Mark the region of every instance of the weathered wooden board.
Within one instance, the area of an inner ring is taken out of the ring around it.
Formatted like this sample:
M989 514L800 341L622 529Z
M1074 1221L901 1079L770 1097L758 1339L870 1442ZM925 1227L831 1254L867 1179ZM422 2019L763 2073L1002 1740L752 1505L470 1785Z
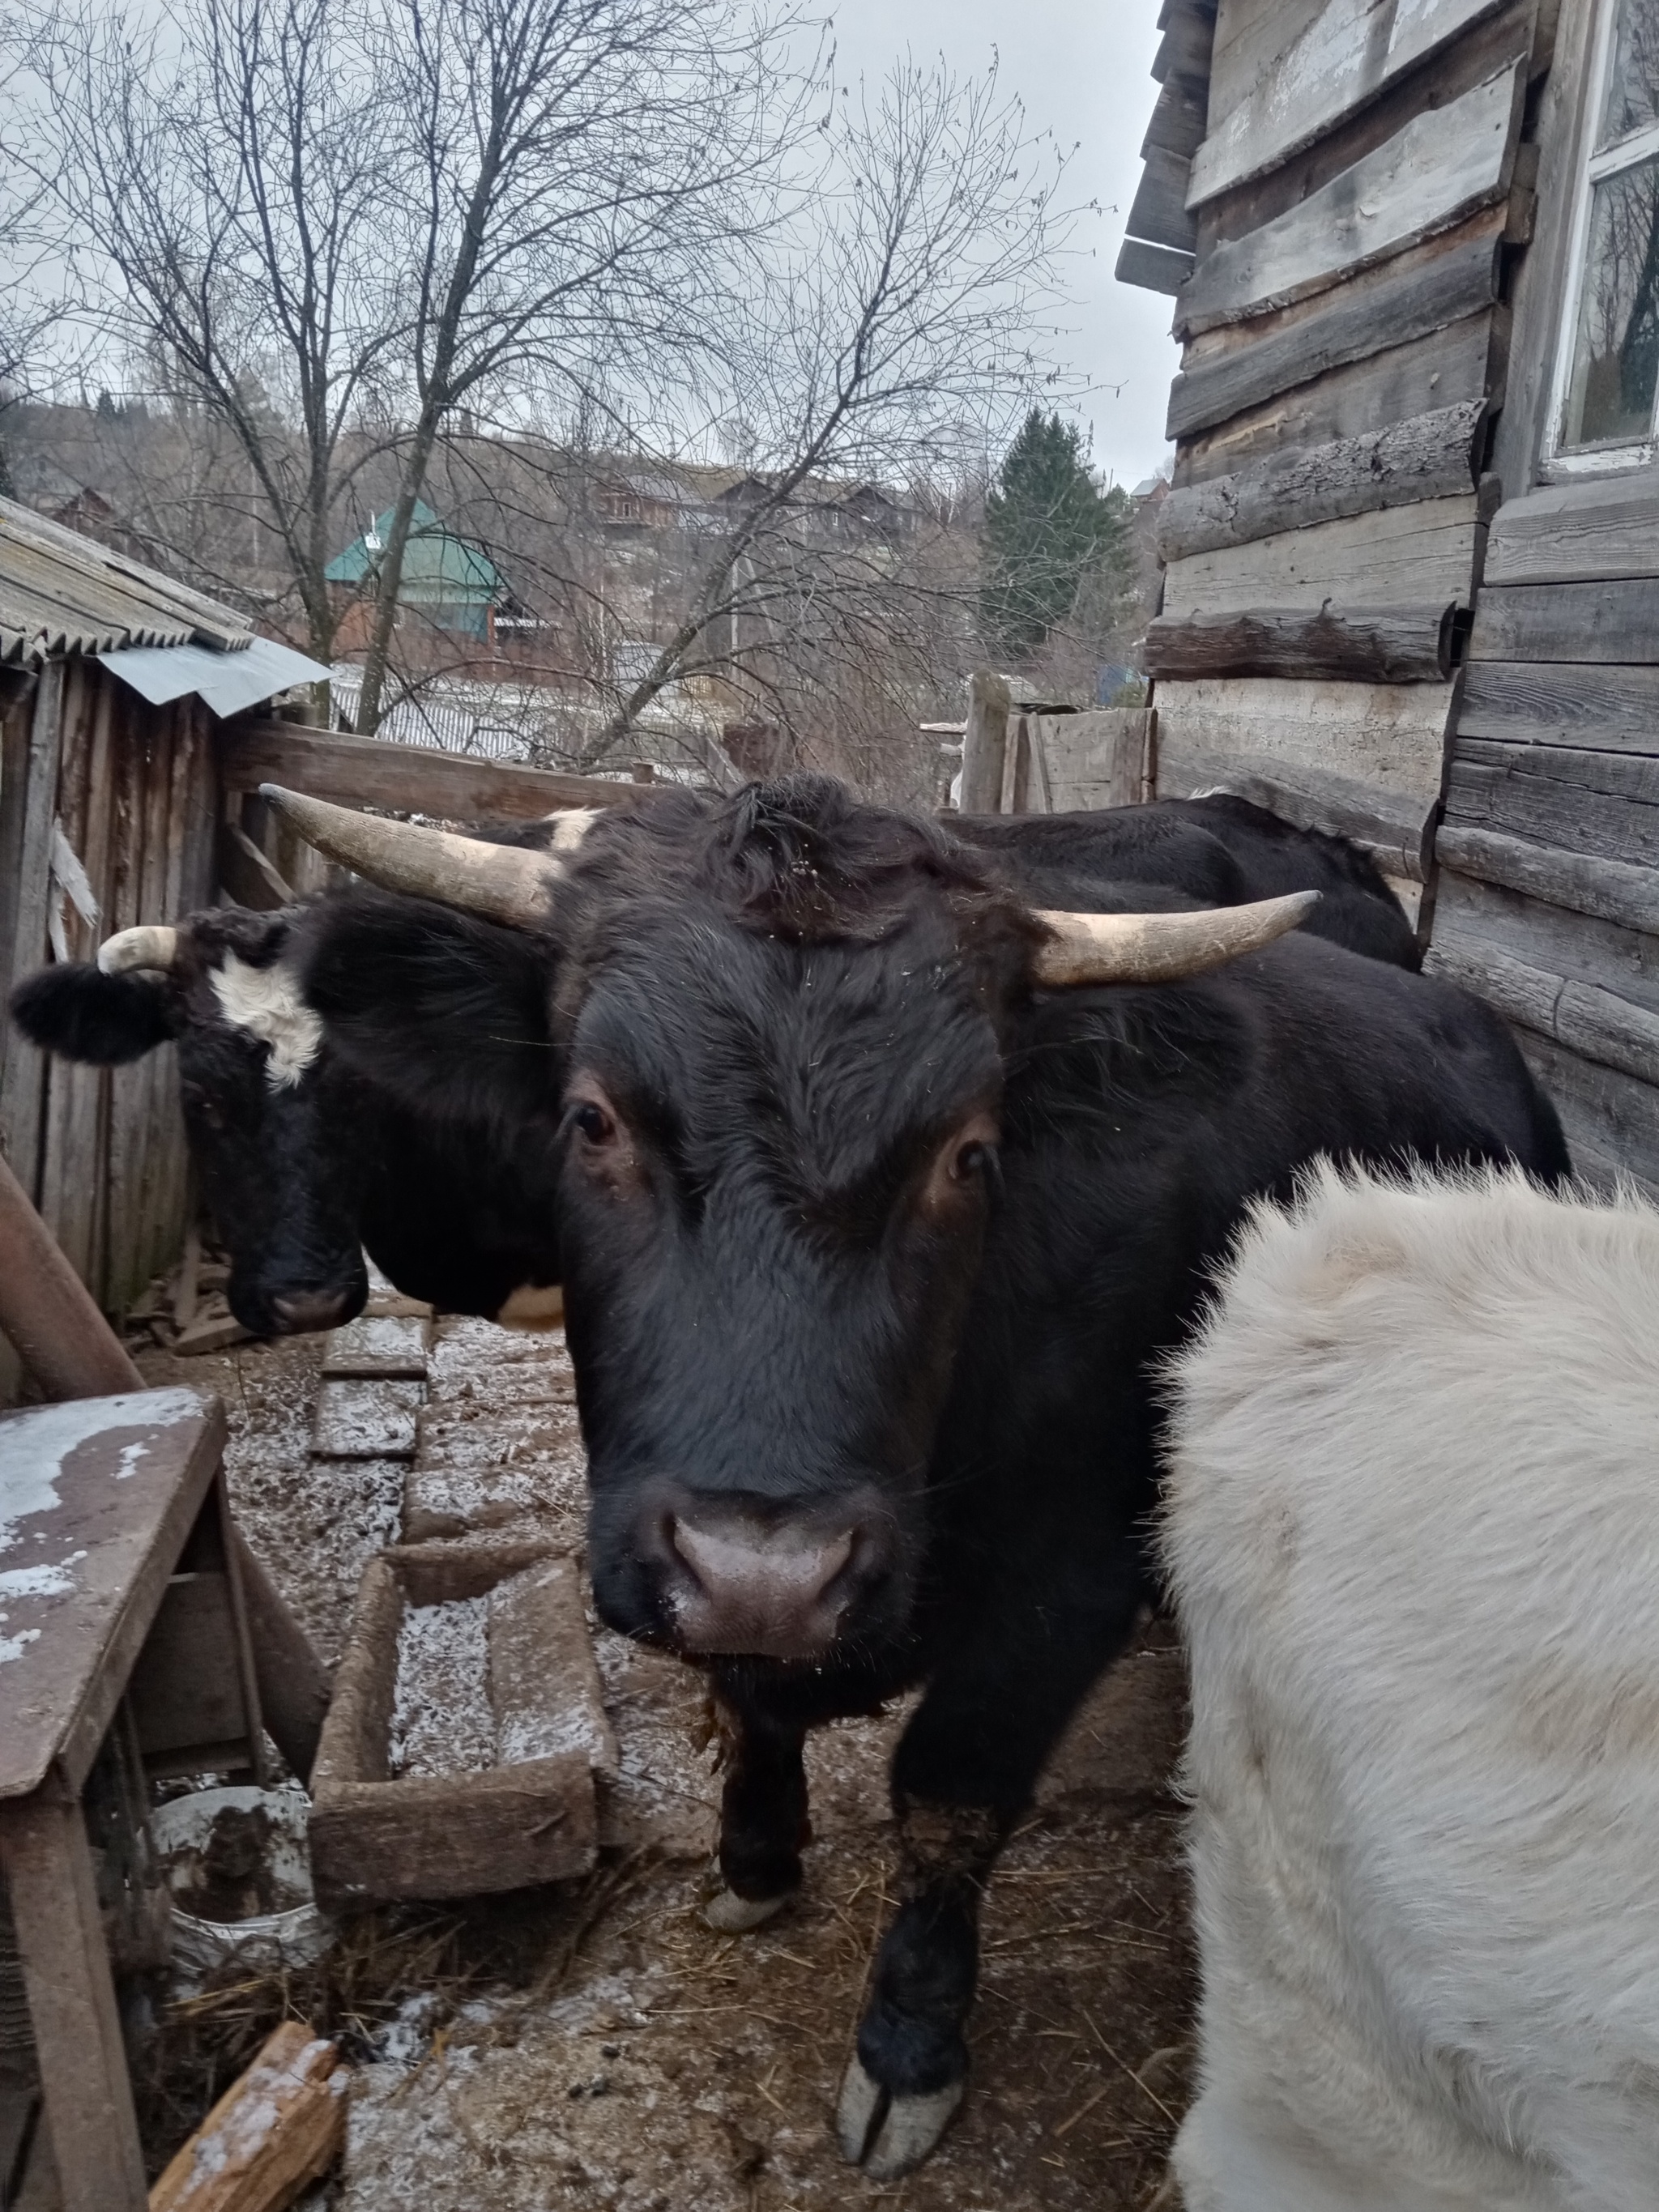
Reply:
M218 866L222 886L238 904L255 910L271 911L295 902L296 894L258 845L237 824L221 823L218 835Z
M1435 850L1442 865L1487 882L1508 887L1551 904L1585 914L1635 930L1659 934L1659 875L1650 867L1552 848L1478 827L1464 821L1449 819L1439 827Z
M1501 406L1508 338L1507 310L1485 309L1458 322L1285 390L1208 432L1183 436L1174 473L1176 486L1197 483L1286 449L1350 439L1437 408L1472 401Z
M1243 470L1169 493L1159 509L1156 530L1158 552L1166 562L1277 534L1284 530L1469 492L1475 483L1486 413L1484 401L1472 398L1363 435L1268 456Z
M65 678L64 663L49 661L32 696L21 797L21 826L16 836L16 873L3 888L10 911L13 974L21 979L46 960L52 822L55 812ZM14 1030L0 1079L0 1139L12 1168L33 1200L39 1196L38 1174L42 1115L46 1106L46 1056ZM15 794L7 799L9 812L19 806Z
M1343 837L1370 853L1397 895L1402 884L1420 886L1426 873L1425 852L1434 810L1431 802L1400 797L1344 775L1298 763L1238 752L1213 757L1193 750L1177 739L1158 760L1158 797L1200 796L1224 793L1244 798L1299 827Z
M1651 1082L1659 1082L1659 938L1539 902L1443 868L1436 902L1433 941L1426 965L1474 990L1510 1018L1576 1052Z
M1471 644L1472 660L1659 665L1659 538L1656 538L1653 576L1578 583L1490 587L1484 591ZM1659 726L1655 726L1655 746L1659 750Z
M243 1685L233 1659L239 1645L229 1577L222 1570L173 1574L131 1680L133 1715L139 1743L147 1762L179 1752L249 1741L251 1735Z
M1576 1171L1600 1187L1610 1187L1620 1175L1633 1176L1650 1198L1659 1201L1659 1089L1623 1073L1591 1062L1523 1027L1516 1032L1522 1054L1559 1113Z
M1191 252L1197 246L1197 217L1186 210L1185 200L1188 166L1185 159L1156 146L1146 155L1141 179L1126 225L1127 235Z
M1211 13L1188 7L1176 7L1170 11L1150 73L1159 85L1183 78L1204 85L1207 83L1214 20Z
M33 2161L29 2180L37 2186L55 2179L58 2193L35 2200L40 2212L146 2212L143 2164L85 1818L73 1796L41 1792L0 1805L0 1852L25 1980L52 2155L46 2172Z
M1641 753L1659 752L1659 669L1650 666L1608 667L1592 665L1482 661L1470 664L1460 728L1467 736Z
M1304 7L1269 9L1255 37L1229 41L1218 72L1212 66L1210 111L1217 118L1194 161L1189 198L1194 207L1273 166L1310 143L1500 3L1500 0L1429 0L1415 6L1395 0L1326 0L1310 17Z
M1194 360L1173 381L1166 419L1167 435L1182 438L1340 368L1431 336L1490 306L1498 297L1500 256L1498 234L1491 229L1398 271L1387 269L1359 276L1317 312L1260 336L1246 331L1231 347Z
M339 804L373 805L464 821L490 817L534 818L561 808L651 804L650 787L565 775L360 738L326 733L276 721L227 725L218 734L218 758L225 789L245 792L269 781Z
M1493 520L1488 550L1486 581L1494 586L1650 576L1659 573L1659 471L1650 467L1627 477L1543 488L1505 502Z
M1515 63L1443 107L1421 111L1389 141L1287 213L1244 236L1219 245L1204 257L1180 304L1177 325L1191 332L1289 304L1404 250L1508 194L1525 84L1525 66Z
M1426 605L1382 607L1367 610L1248 608L1232 612L1162 616L1150 622L1141 646L1141 663L1148 675L1160 679L1231 676L1267 676L1392 684L1443 681L1450 676L1455 602Z
M994 672L979 670L969 678L968 715L964 730L960 811L971 814L994 813L1000 810L1011 726L1012 695L1007 681Z
M1659 1082L1659 1015L1633 1005L1601 986L1570 979L1446 925L1437 909L1430 968L1485 1000L1509 1019L1550 1039L1565 1049L1651 1083Z
M215 1474L226 1432L218 1401L189 1389L171 1389L78 1400L0 1415L0 1520L15 1523L15 1541L27 1553L22 1583L7 1590L0 1654L5 1678L0 1701L0 1798L37 1790L54 1763L72 1791L82 1784Z
M1142 159L1155 147L1188 161L1204 136L1206 110L1202 87L1183 77L1172 77L1164 82L1141 147Z
M1115 282L1169 295L1177 293L1194 267L1194 254L1127 238L1121 246L1115 270Z
M1534 745L1504 744L1460 736L1447 788L1447 820L1627 865L1659 867L1659 757Z
M1153 717L1149 709L1103 709L1069 716L1032 716L1025 719L1033 752L1024 805L1017 811L1064 812L1139 804L1148 796Z
M1355 609L1471 599L1478 499L1470 493L1285 531L1279 535L1190 556L1169 565L1162 611L1165 617L1220 613L1251 607Z
M1391 873L1422 880L1427 834L1438 801L1451 685L1384 686L1250 678L1158 684L1158 795L1181 796L1209 787L1233 788L1302 824L1352 837L1380 854Z

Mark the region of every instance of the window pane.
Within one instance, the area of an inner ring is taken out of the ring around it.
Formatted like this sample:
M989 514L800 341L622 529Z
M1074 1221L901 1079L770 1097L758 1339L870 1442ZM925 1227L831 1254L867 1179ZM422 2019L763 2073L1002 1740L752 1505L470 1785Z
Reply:
M1568 448L1646 437L1650 432L1659 370L1659 161L1650 161L1595 186L1574 361L1563 439Z
M1613 47L1607 88L1597 142L1598 150L1659 119L1659 0L1621 0Z

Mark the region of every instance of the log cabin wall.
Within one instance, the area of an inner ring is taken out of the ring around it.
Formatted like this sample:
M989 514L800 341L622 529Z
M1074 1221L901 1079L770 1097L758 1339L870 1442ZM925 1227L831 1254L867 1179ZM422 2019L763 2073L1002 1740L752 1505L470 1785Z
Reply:
M1202 0L1170 0L1165 39L1189 58L1208 35L1202 136L1187 155L1179 219L1137 200L1119 274L1172 291L1183 363L1171 392L1168 428L1178 447L1173 488L1159 517L1164 594L1144 647L1158 718L1158 793L1235 789L1303 825L1340 831L1370 847L1414 912L1426 881L1461 666L1497 489L1486 470L1492 419L1502 403L1514 264L1528 232L1535 162L1528 132L1550 41L1536 1L1430 0L1224 0L1207 25ZM1152 148L1146 173L1167 177L1170 154Z
M1492 519L1437 845L1437 872L1430 962L1500 1007L1559 1109L1577 1164L1594 1182L1628 1174L1659 1198L1659 475L1655 431L1659 366L1640 326L1652 322L1659 245L1659 12L1650 0L1583 0L1562 9L1552 69L1538 100L1539 185L1537 234L1516 274L1508 402L1497 422L1491 459L1507 494ZM1594 322L1603 325L1602 375L1644 418L1638 428L1573 420L1581 291L1599 282ZM1600 195L1621 196L1627 234L1598 267L1591 238L1590 183Z
M1502 1009L1561 1109L1577 1158L1594 1178L1632 1172L1659 1193L1659 482L1653 441L1609 461L1550 459L1563 324L1573 315L1573 255L1583 258L1583 165L1617 0L1557 9L1547 0L1167 0L1160 93L1118 276L1171 294L1183 354L1168 415L1177 460L1159 526L1164 596L1145 644L1157 718L1156 790L1164 796L1222 787L1369 847L1419 914L1429 961Z

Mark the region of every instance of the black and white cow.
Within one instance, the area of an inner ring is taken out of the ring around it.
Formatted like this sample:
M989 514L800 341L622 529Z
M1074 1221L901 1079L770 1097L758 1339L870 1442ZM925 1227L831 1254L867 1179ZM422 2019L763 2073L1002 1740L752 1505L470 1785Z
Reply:
M544 1148L558 1171L557 1231L592 1486L591 1568L603 1618L705 1668L737 1728L724 1800L719 1924L756 1925L800 1881L805 1729L926 1684L894 1761L902 1902L880 1948L839 2112L842 2147L872 2175L896 2175L927 2153L963 2092L981 1889L1068 1716L1122 1643L1152 1585L1159 1364L1189 1331L1208 1277L1254 1196L1285 1194L1310 1159L1511 1161L1547 1179L1568 1165L1558 1123L1498 1017L1452 987L1285 929L1306 900L1192 913L1175 895L1098 893L1093 912L1035 910L976 853L933 822L860 804L831 781L804 777L719 800L684 792L599 823L572 853L536 860L270 792L270 802L332 855L408 897L344 896L308 914L298 957L304 998L341 1060L427 1115ZM540 1020L528 1022L520 969L499 960L505 922L544 961Z
M13 1013L35 1042L71 1059L116 1066L176 1041L187 1133L198 1180L233 1261L228 1298L237 1319L262 1336L334 1325L359 1311L368 1288L362 1248L399 1289L452 1312L483 1313L515 1326L544 1326L561 1310L553 1170L544 1147L521 1147L497 1118L474 1130L432 1115L337 1062L303 995L295 965L305 909L258 915L232 908L118 933L92 963L46 969L18 988ZM1285 890L1318 889L1322 896L1308 926L1334 941L1406 966L1416 964L1416 946L1405 917L1368 860L1340 842L1292 830L1243 800L1215 799L1068 816L968 818L952 827L991 856L1001 877L1039 905L1085 907L1102 883L1127 879L1183 892L1207 905L1231 905ZM538 945L507 931L493 954L498 974L516 978L520 1018L538 1029L546 986ZM488 842L541 853L587 817L566 815L489 834Z
M229 908L118 933L102 946L97 963L47 967L16 988L13 1017L36 1043L76 1060L120 1066L170 1042L177 1044L182 1107L197 1177L232 1261L227 1296L234 1316L258 1335L273 1335L333 1326L360 1311L368 1291L363 1249L398 1288L450 1311L484 1314L517 1326L544 1326L561 1313L555 1178L544 1150L514 1146L512 1130L457 1128L386 1092L329 1051L319 1019L306 1003L294 957L302 908L262 915ZM535 947L520 933L500 930L501 975L521 969L528 1018L540 1022L544 970Z

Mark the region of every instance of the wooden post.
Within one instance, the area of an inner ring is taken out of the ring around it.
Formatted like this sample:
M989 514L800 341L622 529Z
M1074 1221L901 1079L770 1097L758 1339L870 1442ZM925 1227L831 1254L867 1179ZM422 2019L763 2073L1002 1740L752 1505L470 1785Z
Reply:
M3 1159L0 1159L0 1327L52 1399L67 1399L144 1389L143 1379ZM228 1520L253 1650L259 1698L265 1724L293 1770L303 1781L313 1762L330 1692L330 1678L306 1635L232 1521Z
M143 1379L107 1323L10 1168L0 1158L0 1327L51 1398L60 1399L113 1394L145 1389Z
M969 679L969 704L964 734L963 777L959 811L962 814L991 814L1000 809L1012 696L1007 682L992 672L976 672Z
M77 1802L53 1800L41 1792L0 1808L0 1849L9 1887L16 1941L24 1971L48 2128L65 2212L145 2212L147 2195L134 2108L83 1816Z

